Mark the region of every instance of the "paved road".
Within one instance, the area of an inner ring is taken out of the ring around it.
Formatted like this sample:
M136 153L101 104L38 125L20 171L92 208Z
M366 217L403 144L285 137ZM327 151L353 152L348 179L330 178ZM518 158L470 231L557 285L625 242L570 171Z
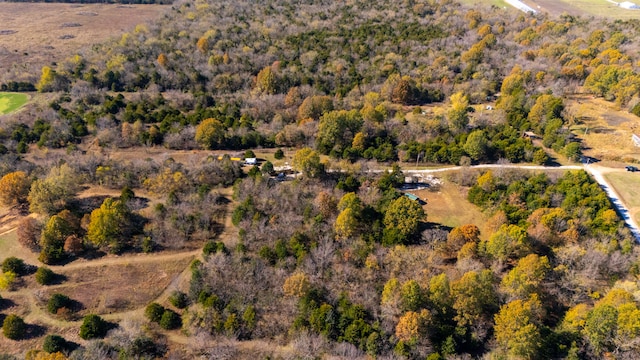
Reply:
M581 165L559 166L554 167L544 166L534 166L511 164L486 164L473 166L470 168L512 168L534 170L579 170L584 169L598 182L600 186L605 192L613 205L628 227L638 243L640 243L640 227L633 217L630 212L612 186L608 182L603 175L609 168L604 168L594 164ZM425 169L416 169L412 170L408 169L402 171L406 174L425 174L459 170L463 167L457 166L456 167Z

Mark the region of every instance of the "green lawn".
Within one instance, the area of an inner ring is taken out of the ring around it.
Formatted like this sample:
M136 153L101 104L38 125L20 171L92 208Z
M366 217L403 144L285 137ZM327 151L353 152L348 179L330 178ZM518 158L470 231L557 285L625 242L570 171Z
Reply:
M29 100L28 95L20 93L14 93L0 92L0 115L8 114L18 109L25 104Z

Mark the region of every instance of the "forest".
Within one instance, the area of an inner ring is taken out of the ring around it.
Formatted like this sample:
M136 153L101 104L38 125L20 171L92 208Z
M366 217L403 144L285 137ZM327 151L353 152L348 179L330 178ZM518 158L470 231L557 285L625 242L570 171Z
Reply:
M585 171L478 170L474 164L554 164L580 162L584 148L579 137L568 129L583 120L566 108L569 95L590 94L640 117L639 22L524 13L497 7L463 5L454 1L410 0L388 3L366 1L286 0L177 0L163 17L42 68L38 75L16 71L0 79L1 90L31 93L36 100L18 112L0 117L0 204L20 216L15 240L37 258L37 265L12 256L2 261L0 311L4 344L28 344L20 354L0 350L0 359L47 359L260 358L495 359L636 359L640 354L640 265L636 243L601 188ZM197 250L183 287L144 305L139 323L88 312L89 305L54 290L66 281L57 271L80 261L143 254L160 255ZM463 205L483 213L486 223L452 226L431 222L431 207L403 195L404 165L431 166L460 165L462 169L442 176L467 198ZM13 313L15 293L30 286L48 290L37 306L67 328L34 323L25 313ZM287 162L299 175L279 178L274 162ZM256 158L256 153L269 155L250 167L228 155ZM157 148L176 156L154 157ZM87 189L103 192L86 197ZM138 154L124 159L115 154Z

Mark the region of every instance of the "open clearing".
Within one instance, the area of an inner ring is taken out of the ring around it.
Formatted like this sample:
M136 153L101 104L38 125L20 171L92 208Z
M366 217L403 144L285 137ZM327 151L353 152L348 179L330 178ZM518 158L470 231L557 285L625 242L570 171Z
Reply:
M428 189L416 191L408 191L418 196L427 203L424 207L427 214L427 221L430 223L436 223L451 227L455 227L468 224L474 224L480 228L482 234L487 217L474 205L468 202L466 195L462 188L445 180L437 189Z
M168 7L167 5L140 5L92 4L33 3L0 2L0 83L9 74L21 75L26 73L39 77L41 67L66 59L94 44L101 43L126 31L132 31L137 24L143 24L154 18L158 18Z
M640 133L640 118L628 112L624 109L618 109L615 103L608 102L601 98L595 98L591 96L582 96L576 95L565 101L567 111L577 119L578 124L571 127L572 132L582 139L583 153L588 156L601 160L626 161L634 160L640 162L640 147L635 147L631 138L633 133Z
M28 101L28 95L20 93L12 93L0 92L0 115L7 114L15 111L18 109Z
M564 13L572 15L603 17L613 19L640 19L640 10L632 10L621 8L614 4L605 0L525 0L526 4L533 4L532 8L536 9L542 12L546 12L552 15L560 15Z
M640 10L632 10L621 8L613 3L606 0L522 0L522 2L539 12L557 16L563 14L586 17L591 16L625 20L630 19L640 19ZM504 8L505 7L517 10L502 0L482 0L482 4ZM477 5L478 1L466 0L461 0L462 3L472 6ZM617 1L622 2L623 0Z
M636 222L640 222L640 174L636 173L626 172L619 171L621 172L609 172L604 175L607 180L619 195L623 203L628 207L631 214L636 221Z

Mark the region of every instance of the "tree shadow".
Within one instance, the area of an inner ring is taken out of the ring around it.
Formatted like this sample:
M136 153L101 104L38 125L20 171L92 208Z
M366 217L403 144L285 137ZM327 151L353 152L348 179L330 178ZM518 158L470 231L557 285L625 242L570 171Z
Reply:
M13 300L5 298L1 298L3 299L0 299L0 310L2 310L13 307L17 305ZM4 319L2 317L2 321L0 321L0 323L1 325ZM5 315L0 315L3 316Z
M70 201L69 206L70 208L74 209L74 212L83 214L85 213L89 213L95 209L99 208L103 204L104 200L111 197L106 195L97 195L84 198L76 198Z
M25 340L33 339L41 337L45 335L46 333L47 328L43 326L35 324L26 324L26 329L25 334L22 339Z

